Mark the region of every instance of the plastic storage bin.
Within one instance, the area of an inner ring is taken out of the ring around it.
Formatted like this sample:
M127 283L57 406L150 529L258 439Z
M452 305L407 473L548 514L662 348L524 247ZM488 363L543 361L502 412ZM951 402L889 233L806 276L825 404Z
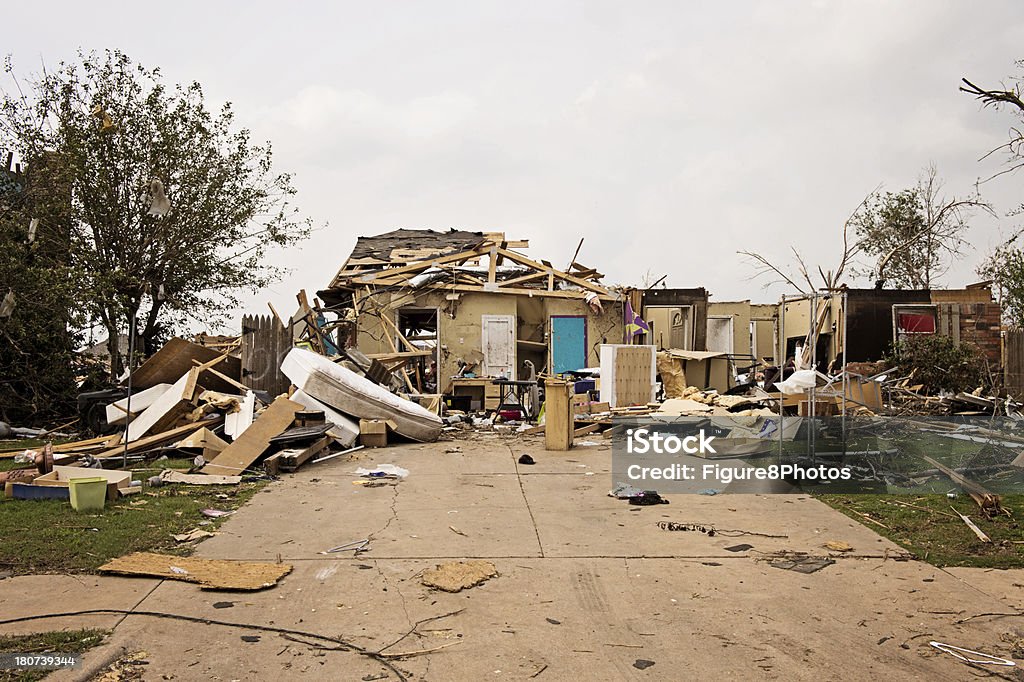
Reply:
M69 479L70 498L71 506L77 511L100 511L104 509L107 489L107 480L102 477L90 477Z

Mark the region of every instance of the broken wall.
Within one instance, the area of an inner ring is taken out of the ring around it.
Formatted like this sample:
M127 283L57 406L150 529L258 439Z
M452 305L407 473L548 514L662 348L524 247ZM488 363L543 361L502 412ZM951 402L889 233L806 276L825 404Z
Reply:
M777 363L777 327L778 307L773 304L751 304L750 310L752 333L751 352L759 362L764 358L769 358L772 363Z
M439 358L438 363L439 389L448 393L450 378L459 371L459 360L477 364L476 373L481 374L480 364L484 358L482 346L482 315L506 315L516 318L516 360L517 374L526 358L533 362L538 373L546 371L549 354L551 315L585 316L587 335L587 359L590 366L599 366L600 344L605 343L621 343L624 332L623 306L621 302L603 302L604 312L596 316L584 301L580 299L468 292L460 293L457 300L447 300L445 291L428 290L411 295L407 292L376 294L375 299L383 305L394 301L409 307L438 309ZM357 348L368 355L393 352L376 315L366 313L359 315L356 327Z
M750 333L751 313L751 305L749 300L730 302L709 302L707 315L710 324L713 319L732 319L732 331L731 348L707 348L707 350L716 350L739 355L751 355L751 337ZM712 336L709 331L708 338Z
M693 344L691 350L706 350L706 341L708 306L708 295L706 290L702 288L684 289L665 289L649 289L644 291L642 295L642 315L644 319L648 319L649 307L669 307L692 306ZM649 341L655 343L653 339Z

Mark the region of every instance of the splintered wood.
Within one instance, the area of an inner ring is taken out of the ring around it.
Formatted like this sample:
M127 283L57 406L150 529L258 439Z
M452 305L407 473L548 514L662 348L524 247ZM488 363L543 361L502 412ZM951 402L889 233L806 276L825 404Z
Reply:
M481 560L474 560L462 562L448 562L438 565L433 569L429 569L423 572L420 580L423 585L444 591L453 593L479 585L489 579L498 575L496 568L492 562Z
M202 589L212 589L253 591L272 587L293 569L291 565L282 563L203 559L194 557L183 557L141 552L114 559L97 569L102 572L125 575L146 576L185 581L199 584Z

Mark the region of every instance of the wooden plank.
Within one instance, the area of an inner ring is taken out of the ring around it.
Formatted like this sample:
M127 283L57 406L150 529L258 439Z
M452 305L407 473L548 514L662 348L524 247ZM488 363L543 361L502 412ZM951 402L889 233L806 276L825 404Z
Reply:
M254 462L267 450L271 438L280 434L293 423L295 412L303 410L304 406L280 396L233 442L218 455L213 461L206 464L201 471L207 473L226 475L240 474Z
M572 394L572 384L556 380L546 380L545 385L545 450L564 451L572 448L574 434L574 417L571 404Z
M375 283L379 280L388 279L393 279L398 275L411 275L427 269L433 266L480 256L482 254L476 249L470 250L430 259L418 263L395 268L391 268L375 273L354 278L355 282L363 284Z
M168 389L162 394L144 411L128 425L126 438L129 442L134 441L150 433L163 431L172 426L192 408L191 395L185 397L190 385L194 393L196 369L192 369L187 371Z
M599 430L601 425L600 423L594 423L574 430L573 435L577 437L589 434Z
M204 427L211 428L220 421L219 417L214 419L187 424L145 437L128 444L127 451L129 453L160 445L166 442L177 439ZM125 447L121 445L95 455L97 459L105 459L120 456L126 451Z
M512 261L535 269L548 271L558 278L599 294L609 294L608 290L587 280L575 276L570 274L539 263L515 252L510 251L506 249L498 248L498 253Z
M390 362L402 359L432 356L435 352L431 350L424 350L420 351L411 351L392 353L387 353L365 354L368 359L376 359L382 362Z
M304 448L298 448L285 450L277 454L278 469L288 472L294 471L305 463L325 450L334 439L332 436L326 436Z

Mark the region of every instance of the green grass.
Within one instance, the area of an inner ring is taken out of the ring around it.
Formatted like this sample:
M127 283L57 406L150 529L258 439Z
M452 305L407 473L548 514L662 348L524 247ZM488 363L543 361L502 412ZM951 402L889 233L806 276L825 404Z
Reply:
M243 506L264 483L243 483L237 486L196 486L174 485L151 488L144 484L147 478L158 473L160 468L187 468L191 461L186 458L139 465L136 477L144 482L143 492L110 502L101 513L77 513L65 500L17 500L0 498L0 570L17 575L25 574L89 572L111 559L134 551L156 551L175 554L189 554L195 543L178 543L170 536L197 528L213 531L227 518L207 519L199 512L206 508L233 510ZM213 521L208 525L198 525L202 521Z
M0 636L0 653L57 654L80 654L100 644L109 633L103 630L83 629L84 630L59 631L10 636ZM44 679L48 675L48 671L40 670L24 670L0 669L0 682L33 682Z
M1002 506L1012 512L1013 516L998 516L991 520L985 519L969 496L963 495L951 500L944 495L845 495L829 494L816 497L911 552L917 558L939 567L960 566L995 568L1024 568L1024 532L1017 518L1024 514L1024 494L1002 495ZM950 506L970 518L993 542L983 543L950 508ZM878 523L866 520L861 514L865 514Z

